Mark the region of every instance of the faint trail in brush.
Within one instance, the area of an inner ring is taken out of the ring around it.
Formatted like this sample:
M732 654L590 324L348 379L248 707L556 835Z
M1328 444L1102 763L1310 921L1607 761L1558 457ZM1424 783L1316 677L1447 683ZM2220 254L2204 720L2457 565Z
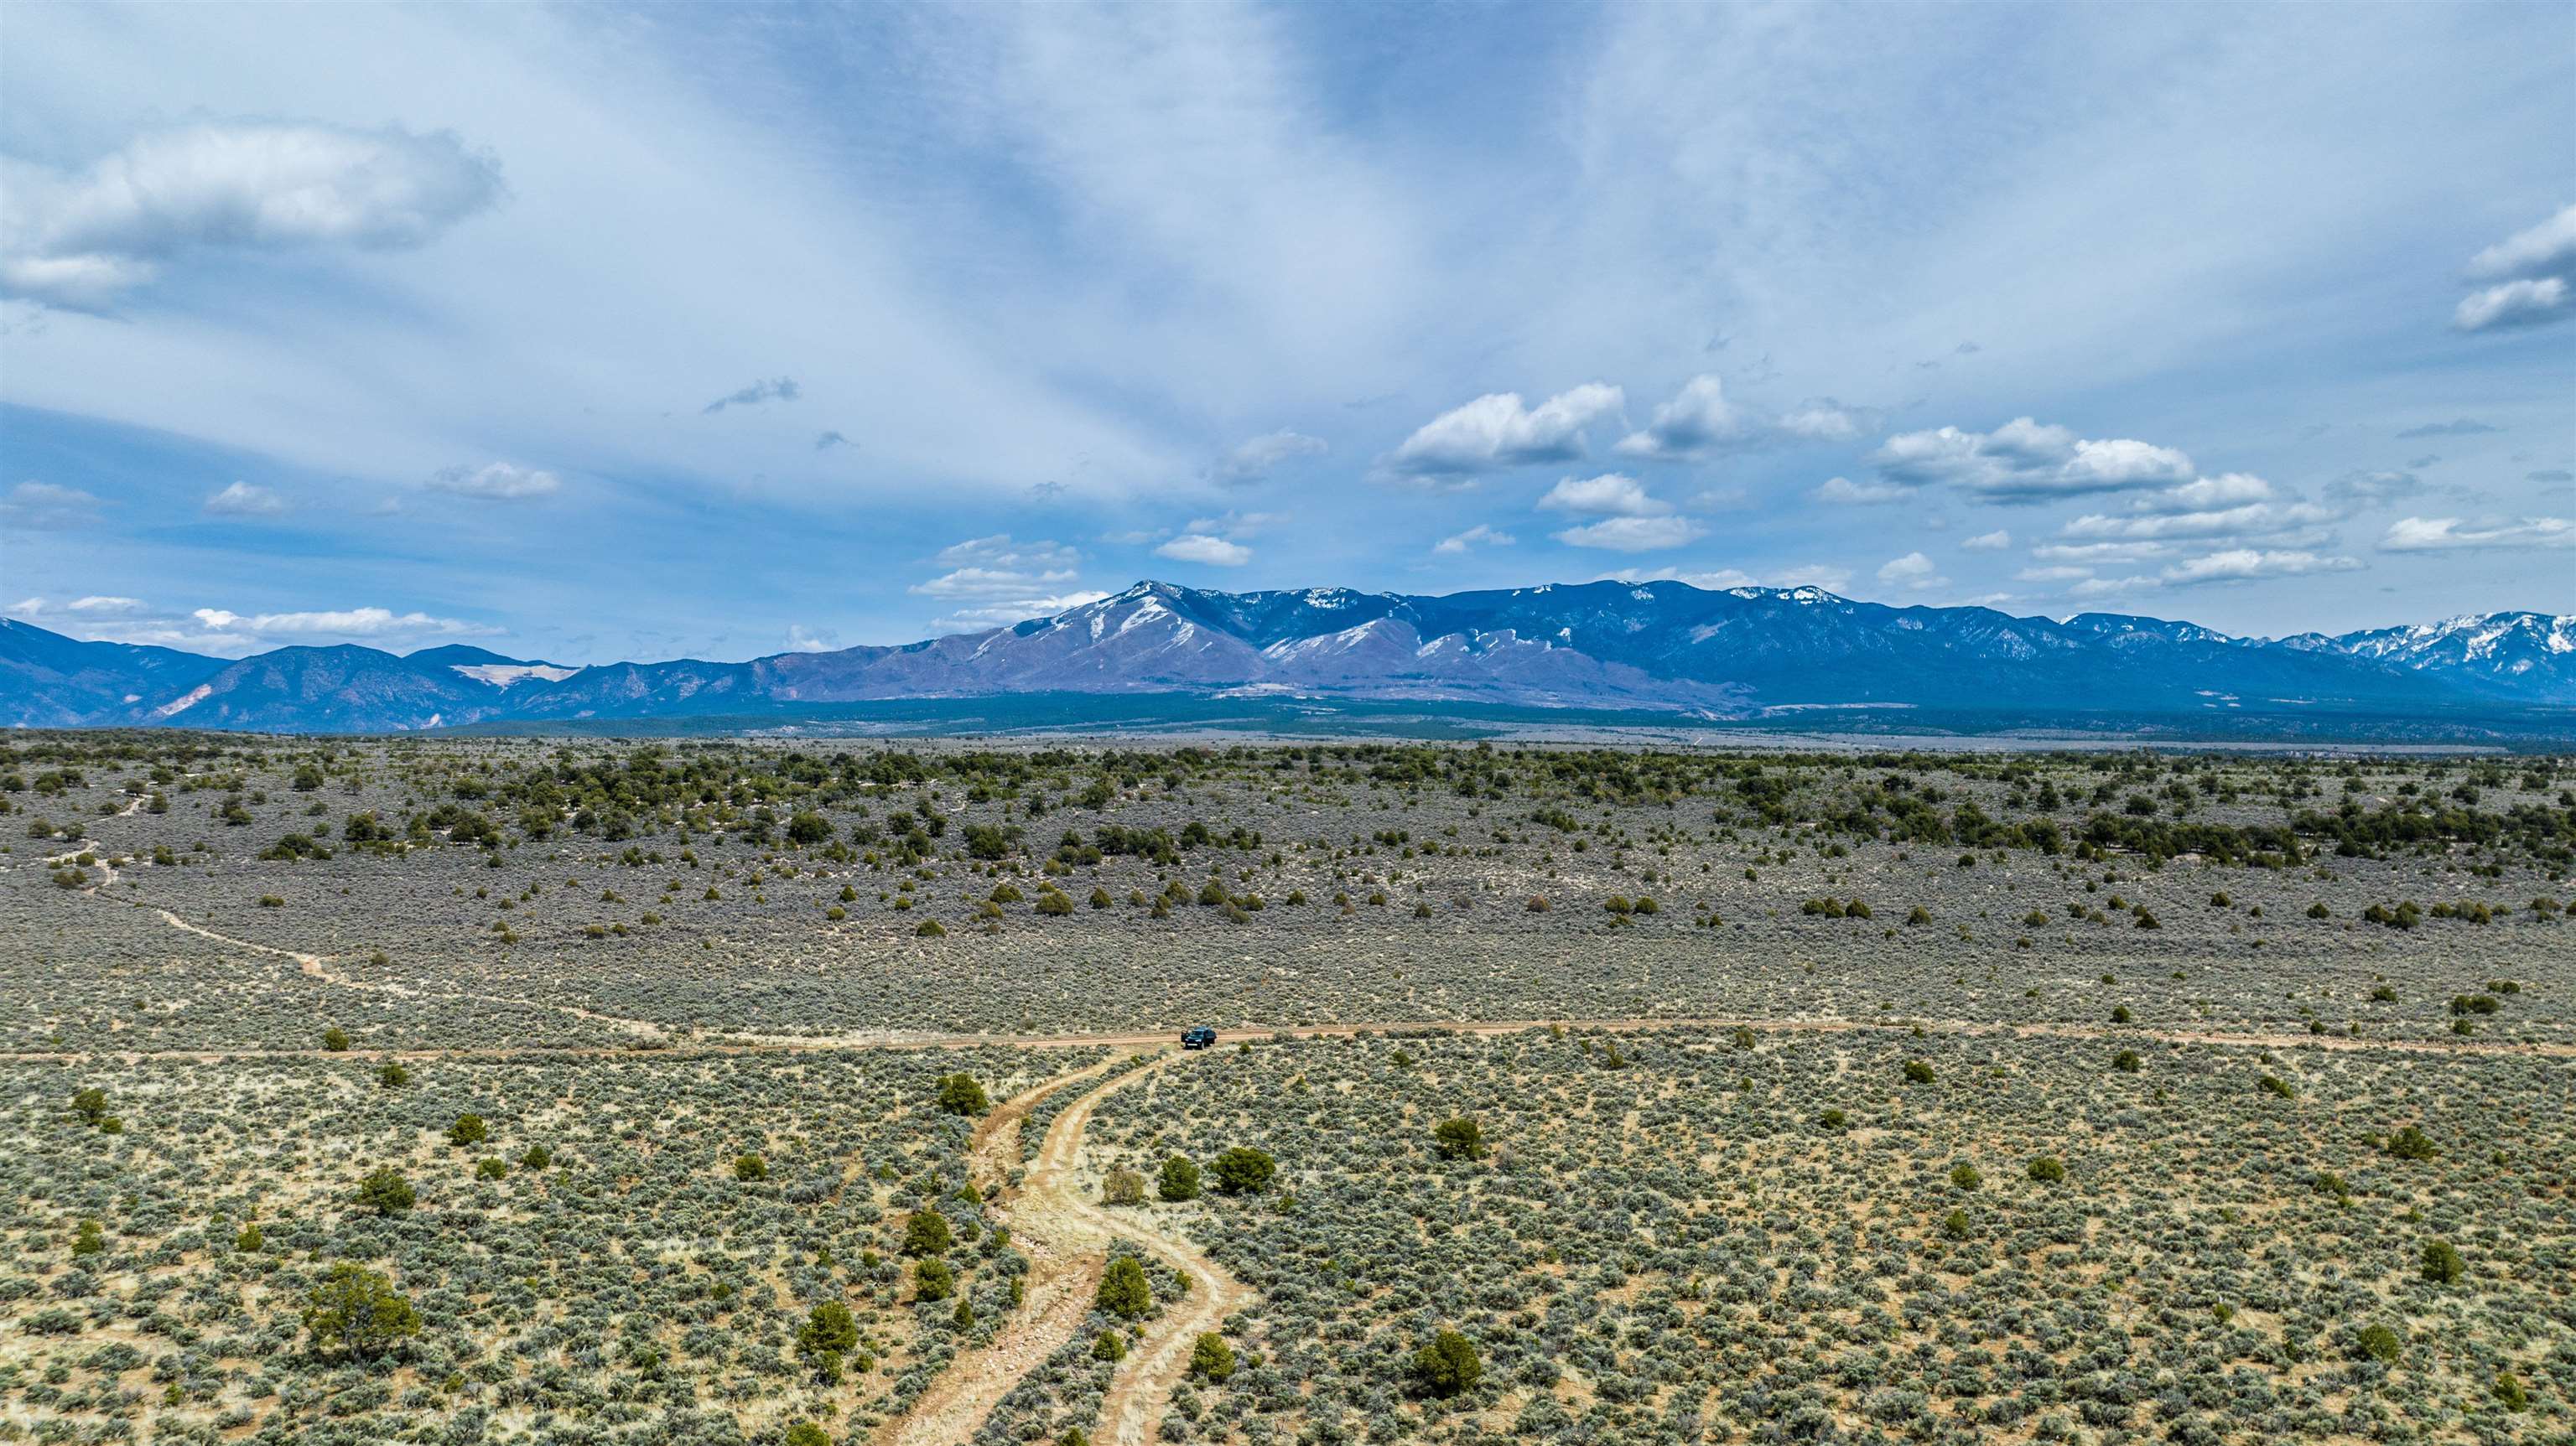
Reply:
M1760 1033L1912 1033L2001 1038L2042 1037L2266 1049L2576 1058L2576 1041L2507 1041L2399 1039L2128 1025L1916 1019L1888 1022L1819 1017L1736 1017L1684 1016L1595 1019L1561 1016L1549 1019L1373 1021L1246 1027L1219 1031L1220 1043L1260 1042L1281 1035L1297 1038L1347 1038L1358 1034L1437 1031L1476 1036L1506 1035L1556 1026L1615 1032L1749 1028ZM702 1040L674 1041L668 1025L540 1000L460 991L431 992L355 979L330 969L328 957L235 938L198 925L153 904L99 893L117 877L105 863L106 882L83 889L84 895L148 910L170 926L231 947L294 961L307 977L339 987L425 1001L457 999L554 1013L634 1034L639 1044L687 1055L827 1052L854 1049L1159 1047L1173 1042L1177 1029L1041 1034L966 1033L887 1028L831 1036L729 1031ZM215 1060L320 1057L320 1049L213 1049L0 1051L0 1062L56 1062L93 1058ZM410 1059L629 1056L639 1052L638 1043L621 1046L494 1046L370 1051L371 1056ZM45 862L58 865L95 846L87 843Z

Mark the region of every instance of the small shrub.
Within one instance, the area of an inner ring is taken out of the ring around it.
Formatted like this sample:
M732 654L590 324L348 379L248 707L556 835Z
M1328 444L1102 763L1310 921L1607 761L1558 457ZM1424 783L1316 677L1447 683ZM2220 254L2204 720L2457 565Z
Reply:
M934 1302L950 1298L956 1288L953 1269L943 1259L931 1258L918 1261L915 1268L915 1299L925 1302Z
M331 1266L324 1278L309 1290L301 1322L319 1348L337 1346L364 1360L395 1341L420 1334L424 1322L409 1301L395 1290L388 1277L345 1261Z
M2491 1389L2492 1394L2508 1411L2521 1412L2529 1410L2531 1399L2527 1388L2510 1370L2500 1370Z
M1456 1331L1444 1328L1416 1352L1411 1362L1411 1375L1425 1392L1437 1398L1453 1398L1473 1389L1482 1378L1482 1362L1472 1343Z
M1224 1382L1234 1373L1236 1363L1234 1353L1222 1336L1213 1332L1199 1334L1194 1344L1189 1369L1190 1376L1211 1382Z
M1151 1310L1153 1303L1151 1287L1139 1261L1134 1256L1121 1256L1109 1262L1094 1301L1097 1307L1123 1319L1140 1319Z
M2390 1137L2385 1147L2386 1153L2396 1158L2413 1161L2423 1161L2435 1158L2440 1152L2434 1142L2415 1125L2410 1124L2400 1128Z
M990 1109L990 1102L984 1087L970 1074L963 1072L940 1077L936 1103L940 1109L953 1115L970 1116L985 1113Z
M1433 1131L1436 1151L1440 1158L1452 1160L1473 1160L1482 1158L1485 1150L1478 1121L1462 1117L1442 1121Z
M415 1191L403 1174L390 1167L382 1167L362 1178L356 1194L357 1203L363 1208L381 1216L392 1216L408 1212L416 1202Z
M909 1257L923 1258L941 1255L953 1247L953 1235L945 1217L937 1211L925 1209L912 1212L906 1219L901 1250Z
M1215 1162L1214 1169L1219 1190L1228 1195L1258 1194L1267 1189L1276 1175L1276 1162L1269 1154L1257 1148L1238 1145L1222 1153Z

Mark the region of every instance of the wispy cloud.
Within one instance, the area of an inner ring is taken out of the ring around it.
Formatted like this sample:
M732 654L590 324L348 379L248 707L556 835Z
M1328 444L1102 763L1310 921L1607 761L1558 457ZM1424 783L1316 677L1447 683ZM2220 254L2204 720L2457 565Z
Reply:
M1537 501L1538 508L1586 514L1637 517L1661 516L1674 511L1670 505L1649 495L1643 485L1634 478L1620 474L1605 474L1585 479L1563 478Z
M497 460L480 466L454 466L433 474L426 484L432 490L483 500L496 501L526 500L551 495L560 489L560 480L551 472Z
M97 496L78 488L31 480L15 484L0 500L0 524L23 530L59 530L84 526L98 521L103 503Z
M287 510L283 500L274 490L237 480L206 498L201 509L206 515L233 518L263 518L280 516Z
M2472 418L2459 418L2448 422L2422 424L2401 430L2394 434L2397 439L2403 440L2434 437L2475 435L2496 433L2502 429Z
M1296 458L1319 455L1329 451L1329 444L1319 438L1283 429L1244 441L1213 462L1204 474L1210 481L1229 486L1246 486L1265 480L1281 465Z
M1069 545L1046 539L1018 540L1004 533L961 541L941 550L932 560L949 570L908 588L909 593L950 604L952 610L929 623L932 633L979 631L1038 617L1050 616L1107 595L1102 591L1078 587L1080 554Z
M1476 546L1503 547L1514 545L1516 540L1510 533L1497 530L1488 525L1480 523L1461 532L1442 539L1431 550L1436 555L1464 555Z
M1707 528L1690 519L1678 516L1613 516L1597 522L1562 530L1552 534L1557 541L1573 547L1629 552L1659 551L1683 546L1705 535Z
M801 395L799 384L792 378L782 376L773 379L756 381L707 403L702 409L702 414L720 413L731 407L755 405L771 401L794 401Z
M2393 522L2377 546L2385 552L2434 552L2539 548L2564 548L2576 545L2576 522L2557 517L2537 517L2469 524L2456 517L2431 518L2411 516Z

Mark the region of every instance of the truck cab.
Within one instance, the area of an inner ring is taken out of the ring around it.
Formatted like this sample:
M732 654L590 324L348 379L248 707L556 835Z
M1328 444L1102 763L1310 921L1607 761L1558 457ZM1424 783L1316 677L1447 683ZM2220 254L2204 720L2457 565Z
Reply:
M1212 1048L1217 1041L1217 1033L1212 1027L1196 1026L1184 1030L1180 1037L1183 1050L1194 1050Z

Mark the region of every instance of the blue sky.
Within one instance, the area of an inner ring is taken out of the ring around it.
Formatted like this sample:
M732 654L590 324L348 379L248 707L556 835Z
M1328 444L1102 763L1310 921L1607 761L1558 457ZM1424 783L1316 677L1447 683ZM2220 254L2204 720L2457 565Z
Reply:
M896 642L1044 613L1147 576L1228 589L1325 585L1430 593L1610 576L1824 586L1876 601L2178 615L2238 633L2340 630L2514 606L2576 612L2576 28L2562 6L1648 6L307 7L16 6L0 90L0 609L58 630L235 655L291 642L464 642L571 662Z

